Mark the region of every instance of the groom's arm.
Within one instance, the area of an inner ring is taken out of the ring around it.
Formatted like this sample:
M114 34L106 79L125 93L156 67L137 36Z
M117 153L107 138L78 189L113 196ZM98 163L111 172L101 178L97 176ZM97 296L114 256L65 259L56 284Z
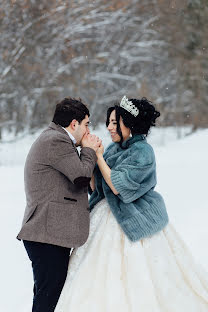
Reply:
M53 140L50 145L49 154L50 162L53 168L64 174L72 183L77 184L84 186L88 185L91 179L93 172L97 159L96 153L92 148L88 147L83 147L81 151L80 158L78 155L74 146L71 141L64 137L60 136Z

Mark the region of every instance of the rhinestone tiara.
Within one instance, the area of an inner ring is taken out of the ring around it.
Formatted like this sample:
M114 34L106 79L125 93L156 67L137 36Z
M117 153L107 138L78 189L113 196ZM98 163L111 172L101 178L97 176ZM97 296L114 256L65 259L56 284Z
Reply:
M128 98L125 96L124 95L120 103L120 107L124 108L124 109L130 113L135 117L137 117L139 113L139 109L130 101L129 102Z

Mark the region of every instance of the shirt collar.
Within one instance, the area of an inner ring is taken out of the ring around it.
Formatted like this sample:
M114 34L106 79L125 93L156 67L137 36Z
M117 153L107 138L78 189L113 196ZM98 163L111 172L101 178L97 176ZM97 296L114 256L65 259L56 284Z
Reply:
M67 128L62 127L67 133L74 144L75 146L77 142L73 135L67 130L65 129Z

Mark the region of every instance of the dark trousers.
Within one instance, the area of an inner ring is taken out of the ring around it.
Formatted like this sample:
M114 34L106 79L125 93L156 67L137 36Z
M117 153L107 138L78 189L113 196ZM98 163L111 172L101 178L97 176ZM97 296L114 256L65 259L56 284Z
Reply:
M49 244L42 243L29 241L24 240L23 242L28 255L32 263L34 282L34 294L32 312L52 312L54 311L63 287L67 274L69 260L70 254L70 249L62 247Z

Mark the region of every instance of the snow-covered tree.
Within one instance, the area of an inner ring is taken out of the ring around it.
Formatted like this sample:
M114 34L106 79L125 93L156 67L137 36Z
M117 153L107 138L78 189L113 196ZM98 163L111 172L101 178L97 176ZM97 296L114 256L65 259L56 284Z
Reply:
M24 129L28 130L42 126L50 121L57 101L67 96L76 97L81 97L83 101L89 105L94 123L105 120L105 107L119 100L124 95L137 97L146 96L155 102L162 111L161 124L184 123L188 121L194 123L194 118L200 118L200 111L206 111L207 69L205 59L205 54L207 50L205 21L208 15L206 5L202 10L205 0L191 0L183 4L176 1L139 0L78 0L74 1L54 0L47 1L43 0L1 0L0 19L1 38L0 53L0 113L0 128L5 127L15 129L16 133ZM193 32L200 24L199 36ZM193 44L191 38L195 38L195 49L191 48ZM204 76L202 84L200 78Z

